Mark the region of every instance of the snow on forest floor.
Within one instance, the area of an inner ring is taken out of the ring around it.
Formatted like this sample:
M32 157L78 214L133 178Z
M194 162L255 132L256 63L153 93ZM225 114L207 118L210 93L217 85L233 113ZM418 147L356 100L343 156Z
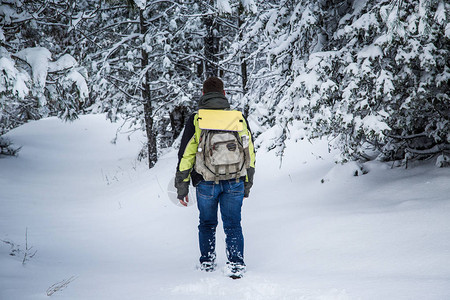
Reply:
M289 144L281 169L273 153L258 152L255 184L250 197L244 201L243 216L247 272L242 280L230 280L219 269L225 265L224 234L219 225L217 247L219 270L210 274L196 270L198 256L197 235L198 214L195 207L181 208L168 201L166 188L175 171L176 150L167 150L151 171L135 159L144 139L140 134L133 134L129 142L126 134L120 134L116 145L111 143L119 124L110 124L100 115L89 115L69 124L54 118L31 122L7 134L21 150L17 158L6 157L0 158L0 300L47 299L51 286L58 283L51 298L65 299L450 299L450 170L436 168L431 160L406 169L396 168L377 162L366 164L370 172L363 176L353 177L352 165L336 166L324 142L309 143L305 141Z

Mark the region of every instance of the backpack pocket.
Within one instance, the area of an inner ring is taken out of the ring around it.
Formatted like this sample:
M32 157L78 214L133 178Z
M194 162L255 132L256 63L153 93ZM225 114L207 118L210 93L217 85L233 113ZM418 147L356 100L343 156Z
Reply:
M230 132L219 132L211 135L209 154L210 154L211 164L215 166L228 165L239 164L242 160L242 154L240 150L239 143L237 139L235 134Z

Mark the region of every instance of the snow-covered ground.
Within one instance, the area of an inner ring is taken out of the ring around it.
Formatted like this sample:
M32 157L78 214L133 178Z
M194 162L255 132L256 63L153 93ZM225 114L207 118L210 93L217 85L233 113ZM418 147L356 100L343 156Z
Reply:
M198 257L197 236L197 211L195 207L181 208L170 202L166 189L176 166L176 150L167 151L151 171L135 159L144 138L138 134L132 135L130 141L121 133L115 145L111 143L119 124L110 124L100 115L89 115L69 124L54 118L29 123L7 134L21 150L17 158L0 158L0 300L47 299L47 290L54 284L69 280L66 288L55 292L52 297L63 299L450 299L450 170L436 168L431 160L404 170L379 163L365 164L370 172L363 176L353 177L354 165L336 166L325 142L289 144L281 169L273 153L258 152L255 185L243 208L243 223L248 271L242 280L230 280L219 271L206 274L195 269ZM220 226L217 247L219 268L225 264L224 235Z

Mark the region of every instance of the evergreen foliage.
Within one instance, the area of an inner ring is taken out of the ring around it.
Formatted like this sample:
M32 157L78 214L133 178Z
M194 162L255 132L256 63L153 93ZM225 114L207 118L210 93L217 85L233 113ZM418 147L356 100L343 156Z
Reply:
M281 1L279 5L262 13L248 35L263 37L263 46L255 50L254 55L265 56L267 64L260 69L256 85L260 88L253 90L252 98L261 99L255 107L262 112L262 119L267 125L279 127L272 146L282 155L285 140L291 137L300 138L330 137L343 154L343 160L352 159L370 160L377 158L384 160L395 160L435 154L449 149L450 132L449 119L450 111L448 89L449 51L448 10L449 6L442 1L423 0L397 1L368 0L364 1L321 1L316 3L307 1Z
M67 120L76 118L78 113L83 112L90 103L87 82L87 73L85 68L81 66L75 58L73 42L78 36L72 28L80 13L76 4L70 5L69 1L18 1L1 1L0 17L0 131L7 131L20 125L27 121L49 116L59 116ZM79 5L85 7L89 1L78 1Z
M234 108L242 109L252 122L254 135L267 134L265 147L275 150L282 157L288 139L309 139L325 137L342 152L342 160L370 160L403 161L435 155L447 157L450 150L449 99L449 4L442 0L323 0L317 1L295 0L204 0L200 1L186 0L156 1L146 0L73 1L69 0L1 0L0 18L0 134L29 120L55 115L71 120L82 112L105 112L112 121L124 118L133 121L134 127L145 131L149 141L140 156L147 156L150 167L156 162L158 150L171 145L180 133L189 114L195 110L202 83L207 76L214 75L222 77L226 83L226 92Z

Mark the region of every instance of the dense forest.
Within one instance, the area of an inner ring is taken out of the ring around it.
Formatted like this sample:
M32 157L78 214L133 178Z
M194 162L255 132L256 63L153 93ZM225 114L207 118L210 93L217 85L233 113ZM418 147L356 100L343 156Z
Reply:
M275 151L282 158L288 140L328 138L330 146L341 150L341 160L373 160L392 161L394 165L405 165L412 160L432 157L437 159L437 166L448 166L450 157L449 52L450 25L449 20L450 3L442 0L265 0L0 0L0 154L15 154L18 149L4 134L28 121L54 116L73 121L79 114L104 113L113 121L127 120L147 135L147 142L139 156L148 160L149 168L155 165L160 150L172 145L179 135L188 116L195 110L202 83L209 75L223 78L232 107L243 111L253 125L254 135L266 140L259 146Z

